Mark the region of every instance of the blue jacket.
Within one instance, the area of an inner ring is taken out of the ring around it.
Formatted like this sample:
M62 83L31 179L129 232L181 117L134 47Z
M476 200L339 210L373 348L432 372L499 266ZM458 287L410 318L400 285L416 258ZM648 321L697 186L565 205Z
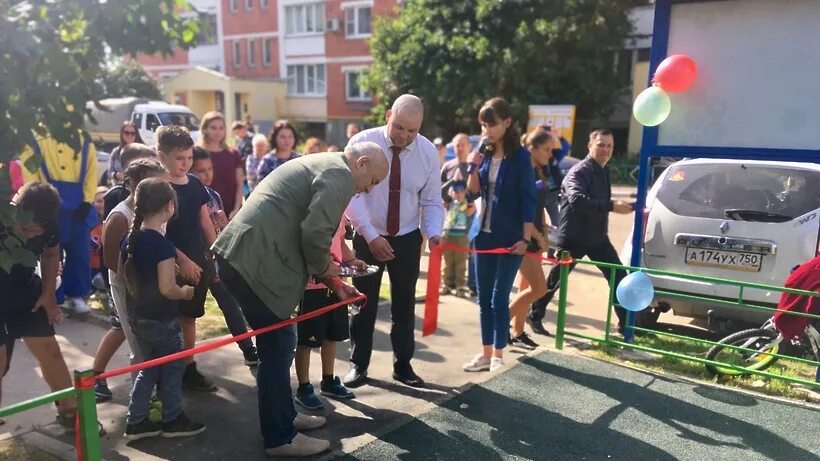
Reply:
M489 199L489 175L491 156L487 155L479 168L480 192L485 207L489 200L493 201L490 228L492 232L488 234L483 232L484 237L477 240L477 248L486 249L511 246L523 238L523 223L535 221L536 195L535 176L531 161L530 153L521 146L516 153L509 158L502 159L499 170L493 197Z

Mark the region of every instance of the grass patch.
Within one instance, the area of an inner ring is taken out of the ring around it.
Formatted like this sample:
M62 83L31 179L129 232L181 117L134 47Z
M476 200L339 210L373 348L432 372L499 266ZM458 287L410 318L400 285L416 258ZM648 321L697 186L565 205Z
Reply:
M205 315L201 318L197 319L197 340L203 340L226 335L230 333L228 328L225 322L224 317L215 300L209 290L205 303Z
M4 460L27 461L60 461L58 458L34 446L28 445L17 439L11 438L0 442L0 459Z
M807 390L801 386L784 381L756 375L740 376L712 376L703 365L695 362L652 354L657 360L637 363L627 362L638 367L650 370L676 374L733 387L761 392L772 395L804 400L807 396ZM660 336L636 338L634 344L661 350L700 358L704 358L709 345L690 340ZM774 374L813 381L815 376L815 368L806 364L781 359L764 371ZM623 359L618 355L620 348L615 346L607 346L597 342L590 351L591 355L608 361L621 363Z

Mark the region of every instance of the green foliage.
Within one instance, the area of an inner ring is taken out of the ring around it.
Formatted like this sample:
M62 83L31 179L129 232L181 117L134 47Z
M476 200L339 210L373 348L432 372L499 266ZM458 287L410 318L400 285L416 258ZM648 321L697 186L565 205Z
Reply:
M28 141L33 130L41 134L49 134L79 151L86 103L104 97L102 78L109 70L105 65L107 56L134 55L139 52L170 54L176 46L186 48L194 45L199 29L198 21L180 17L175 13L187 7L185 0L30 0L24 1L0 0L0 9L5 19L0 24L0 106L4 121L0 126L0 164L4 164L17 155ZM4 202L11 192L8 175L0 175L0 202ZM40 160L34 159L28 167L38 164ZM7 213L4 207L0 215Z
M101 80L101 84L105 97L126 97L130 96L156 100L163 100L163 95L158 81L134 61L120 63L111 70L103 74Z
M425 101L425 128L429 134L452 134L454 130L475 125L477 110L484 101L494 96L503 96L514 106L516 119L524 123L529 104L576 104L578 118L608 116L624 89L615 74L613 53L621 48L633 29L628 17L629 8L646 3L640 0L473 0L465 3L447 0L407 0L395 18L383 18L376 21L371 42L374 62L362 81L375 95L378 102L371 113L372 121L381 121L385 111L397 96L406 92L416 94Z

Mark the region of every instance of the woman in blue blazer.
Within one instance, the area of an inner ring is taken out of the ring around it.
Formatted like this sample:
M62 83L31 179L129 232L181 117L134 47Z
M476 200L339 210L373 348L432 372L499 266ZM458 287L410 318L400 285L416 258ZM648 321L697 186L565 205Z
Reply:
M475 240L476 250L503 249L510 252L499 254L477 254L477 273L483 351L470 362L464 365L464 371L492 371L503 365L503 349L507 346L509 331L509 298L515 277L530 239L538 234L533 224L534 220L536 197L535 178L529 152L519 144L519 138L513 125L511 108L506 100L497 97L489 100L480 109L478 118L481 125L484 140L478 151L471 154L468 188L472 194L481 193L483 208L480 217L480 231Z

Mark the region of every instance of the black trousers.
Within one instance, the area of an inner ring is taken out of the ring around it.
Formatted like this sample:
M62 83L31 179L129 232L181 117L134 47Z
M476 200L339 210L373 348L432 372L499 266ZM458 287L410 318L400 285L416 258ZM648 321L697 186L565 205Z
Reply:
M588 256L590 260L616 264L621 263L618 255L611 242L608 240L599 244L589 245L574 243L559 244L556 253L557 258L564 251L569 251L573 259L578 259ZM542 321L545 315L547 307L559 287L560 277L560 265L554 265L547 278L547 293L532 304L529 313L529 318L534 321ZM619 306L615 306L615 312L618 318L619 326L623 327L626 319L626 310ZM624 270L616 270L615 283L616 287L627 274ZM598 267L609 283L611 268ZM571 264L570 271L575 268L575 264Z
M393 237L385 237L393 249L395 258L385 263L377 260L371 253L365 239L360 235L354 236L353 245L357 257L371 265L376 265L381 269L371 276L354 279L354 285L359 291L367 296L367 304L356 314L351 316L350 322L351 354L351 363L360 370L367 370L372 354L373 336L377 313L382 276L386 267L391 285L391 328L390 337L394 354L394 371L404 373L410 370L410 362L414 354L415 342L414 338L415 316L415 291L418 278L421 253L422 235L418 229L407 234Z

